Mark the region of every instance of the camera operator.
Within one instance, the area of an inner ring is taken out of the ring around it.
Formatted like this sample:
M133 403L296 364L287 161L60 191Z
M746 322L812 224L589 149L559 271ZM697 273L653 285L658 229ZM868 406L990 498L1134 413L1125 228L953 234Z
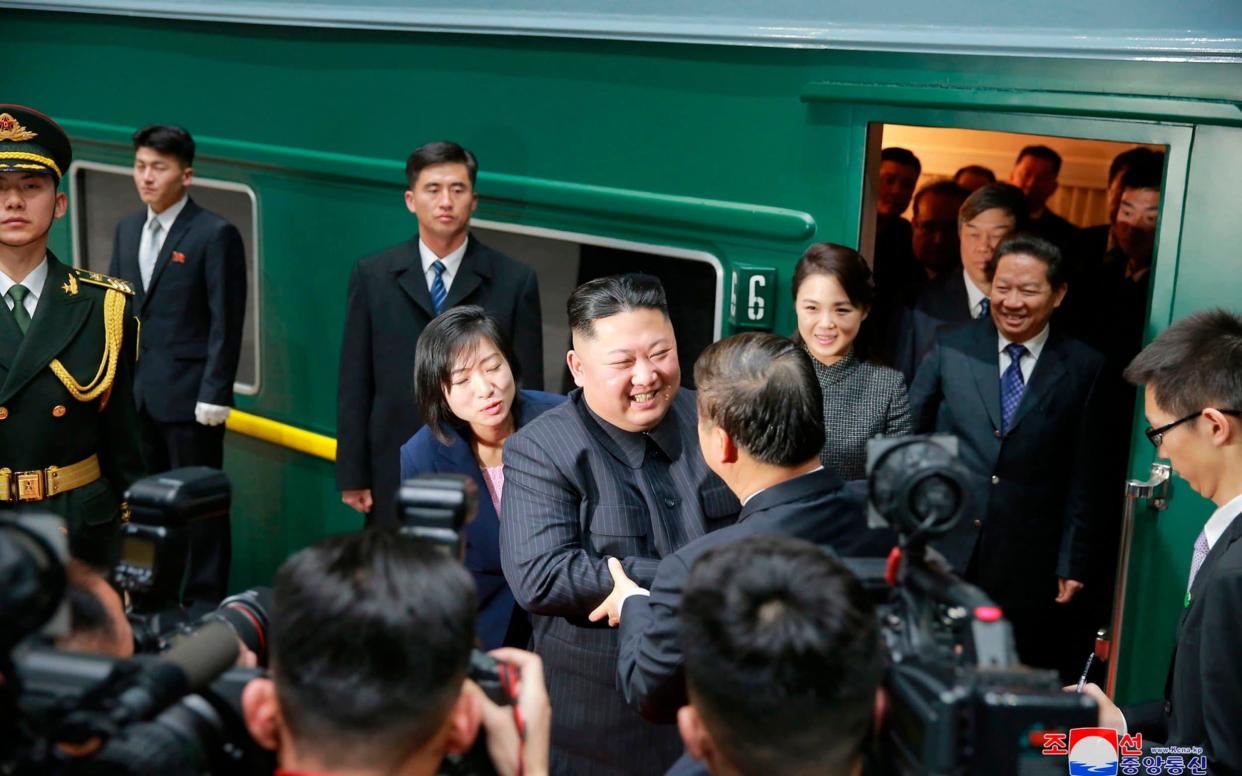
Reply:
M124 659L132 657L134 653L133 633L125 614L120 596L104 577L80 560L71 559L65 564L66 584L65 599L68 603L70 619L70 634L56 640L56 647L69 651L89 653Z
M277 573L271 622L270 678L252 680L242 695L247 727L257 742L278 752L282 773L434 774L447 754L467 751L483 724L491 757L498 773L547 774L551 714L539 657L514 649L497 650L492 655L517 667L521 672L516 709L496 707L467 677L474 637L475 595L470 574L450 556L430 546L387 531L369 531L327 539L292 556ZM514 719L525 728L520 736Z
M885 707L880 685L884 669L884 652L875 615L861 584L840 563L808 542L780 537L757 537L710 549L696 562L684 590L681 616L690 704L678 711L678 724L688 752L699 764L682 759L668 776L709 772L717 776L856 776L865 772L864 747Z
M709 548L759 534L792 536L829 546L843 555L865 554L865 543L873 541L879 554L887 552L896 539L891 533L867 530L860 502L848 494L839 476L819 464L824 435L821 392L811 360L804 349L785 338L763 333L744 333L714 343L702 353L695 365L700 443L706 463L725 482L743 504L737 523L699 538L660 561L649 595L628 578L617 559L608 561L615 583L613 592L591 615L592 621L608 617L611 624L621 624L617 683L629 702L651 721L671 722L686 699L678 611L683 588L695 559Z

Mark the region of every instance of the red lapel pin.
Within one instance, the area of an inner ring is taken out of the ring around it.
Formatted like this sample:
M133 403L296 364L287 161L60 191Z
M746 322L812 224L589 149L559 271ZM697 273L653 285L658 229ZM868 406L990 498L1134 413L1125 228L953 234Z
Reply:
M186 257L184 253L177 251L173 251L171 255L171 260L176 263L185 263Z

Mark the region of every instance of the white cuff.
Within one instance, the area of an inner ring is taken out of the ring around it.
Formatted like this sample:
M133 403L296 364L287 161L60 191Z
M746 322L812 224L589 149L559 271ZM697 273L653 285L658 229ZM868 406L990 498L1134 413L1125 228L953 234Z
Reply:
M639 595L650 597L650 591L642 588L638 588L628 592L623 598L618 611L619 615L623 613L625 603L632 597Z

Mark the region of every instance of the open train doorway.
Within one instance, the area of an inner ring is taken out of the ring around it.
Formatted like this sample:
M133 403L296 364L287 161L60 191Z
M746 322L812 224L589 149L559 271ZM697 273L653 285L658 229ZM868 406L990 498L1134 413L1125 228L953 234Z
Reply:
M1082 341L1104 355L1106 363L1092 427L1095 458L1091 481L1090 577L1073 614L1078 631L1086 635L1111 622L1122 513L1122 493L1132 455L1133 428L1142 409L1137 391L1122 380L1122 370L1142 347L1152 304L1152 285L1166 164L1164 145L1108 141L1041 134L875 123L870 128L860 230L860 250L872 263L886 356L912 383L932 346L936 328L991 315L991 281L975 259L988 218L976 222L981 202L991 208L1002 202L1015 203L1017 228L1051 242L1060 254L1069 291L1051 319L1050 332ZM1008 198L982 199L983 189L1007 185Z
M717 258L705 252L600 237L475 219L471 231L489 246L530 265L535 270L539 284L543 320L544 386L528 386L565 394L575 387L565 362L571 339L565 310L568 297L577 286L589 280L615 274L642 272L656 276L663 283L668 297L670 318L676 335L682 384L693 389L693 364L703 349L720 337L724 269Z

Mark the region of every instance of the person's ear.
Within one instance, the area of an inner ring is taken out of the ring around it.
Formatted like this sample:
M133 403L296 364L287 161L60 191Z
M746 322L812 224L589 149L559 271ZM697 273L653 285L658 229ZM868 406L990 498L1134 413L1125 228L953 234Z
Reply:
M193 170L192 166L183 167L182 174L182 186L188 187L191 183L193 175Z
M883 687L877 687L873 712L873 733L877 735L881 732L888 709L888 699L887 694Z
M60 219L66 214L68 205L67 195L63 192L57 192L55 196L54 215L54 219Z
M870 313L871 309L869 306L864 305L860 307L861 313L860 320L860 324L867 319Z
M714 750L710 735L696 709L689 704L680 708L677 713L677 722L679 731L687 752L694 759L708 764L713 756Z
M408 211L413 214L417 214L414 191L412 189L404 191L404 200Z
M244 719L247 729L254 740L263 748L273 751L279 751L283 726L274 685L271 679L261 677L251 680L245 687L241 698Z
M571 349L567 353L566 357L568 366L576 386L583 387L583 365L581 359L575 350Z
M459 754L464 753L470 749L476 739L481 721L481 712L477 697L463 688L446 721L445 749L448 753Z
M712 434L715 440L715 444L719 453L719 460L723 463L736 463L738 460L738 447L732 436L726 431L718 426L712 429Z
M1215 408L1206 408L1203 412L1203 416L1208 420L1212 443L1217 446L1222 446L1230 442L1234 437L1234 430L1229 417Z
M1066 295L1068 290L1068 284L1063 282L1060 286L1054 289L1053 294L1053 304L1054 308L1060 306Z

